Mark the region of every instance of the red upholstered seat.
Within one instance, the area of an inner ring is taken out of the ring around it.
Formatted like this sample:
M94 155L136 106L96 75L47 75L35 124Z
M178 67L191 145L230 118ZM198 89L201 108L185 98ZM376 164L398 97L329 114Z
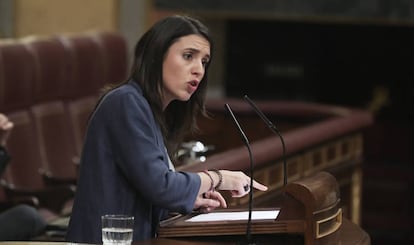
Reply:
M62 99L64 92L65 86L69 81L71 72L70 67L70 60L63 45L56 36L45 38L36 37L26 41L25 44L33 56L35 63L35 67L37 76L34 84L34 103L38 103L48 101Z
M127 79L128 71L128 53L127 44L125 38L121 34L114 32L97 32L91 34L92 39L102 48L105 58L105 79L103 80L101 85L119 83Z
M8 151L12 158L6 169L5 173L2 177L2 185L5 189L6 197L12 199L18 197L26 197L35 196L39 201L39 208L43 208L49 210L48 214L53 213L59 216L66 204L74 195L74 186L70 185L47 186L43 180L42 173L42 157L40 153L37 133L34 127L32 118L28 110L22 110L8 114L9 119L14 122L14 127L7 143Z
M25 45L20 42L13 41L4 43L0 42L0 111L4 113L25 108L29 106L33 103L33 87L36 79L34 58Z
M73 158L77 156L74 141L71 122L63 101L53 101L34 105L31 109L34 121L36 131L38 135L39 139L40 150L42 154L42 161L44 169L58 182L72 183L76 183L76 167L74 163Z
M94 109L96 104L98 100L98 96L86 96L78 99L67 102L67 106L69 113L70 119L72 124L73 132L75 143L76 148L77 156L80 156L84 138L86 131L88 121L91 114Z
M69 62L69 66L70 72L68 81L64 86L64 92L63 97L66 99L73 99L94 94L98 94L102 86L101 86L105 78L106 71L105 60L105 56L103 50L94 42L90 36L85 34L86 35L59 36L59 40L63 45L67 54L67 58Z
M31 116L27 110L21 110L23 111L18 111L8 114L9 119L15 124L7 143L7 148L9 153L12 157L12 159L6 170L7 179L17 187L29 187L32 189L37 189L44 188L44 183L40 173L42 166L42 161L39 150L38 138L33 123Z

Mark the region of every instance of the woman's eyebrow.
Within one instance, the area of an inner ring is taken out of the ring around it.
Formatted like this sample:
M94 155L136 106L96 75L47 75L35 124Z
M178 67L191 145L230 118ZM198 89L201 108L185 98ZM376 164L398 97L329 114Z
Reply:
M189 51L190 51L194 53L198 53L202 52L198 49L194 48L187 48L184 50ZM206 53L205 58L210 58L210 56L211 55L207 54Z

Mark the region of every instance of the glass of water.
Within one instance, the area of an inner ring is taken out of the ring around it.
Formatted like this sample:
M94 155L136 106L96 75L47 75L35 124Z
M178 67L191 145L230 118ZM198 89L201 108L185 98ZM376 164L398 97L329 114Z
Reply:
M104 245L130 245L132 242L134 222L134 217L126 215L103 215L102 218L102 241Z

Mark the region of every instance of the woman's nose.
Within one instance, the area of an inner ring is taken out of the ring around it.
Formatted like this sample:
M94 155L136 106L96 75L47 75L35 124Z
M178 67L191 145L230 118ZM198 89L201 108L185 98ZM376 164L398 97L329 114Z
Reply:
M205 67L204 69L204 65L202 61L197 61L196 63L195 61L192 69L192 73L195 74L199 75L203 75Z

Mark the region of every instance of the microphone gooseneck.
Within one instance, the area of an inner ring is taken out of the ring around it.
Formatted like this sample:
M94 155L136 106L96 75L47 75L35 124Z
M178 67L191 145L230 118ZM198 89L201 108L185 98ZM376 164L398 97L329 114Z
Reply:
M283 161L283 168L284 186L288 185L287 184L287 173L286 154L286 149L284 140L280 132L276 126L269 120L257 106L246 94L244 97L244 98L253 109L259 116L267 125L272 131L278 135L281 141L283 150L283 157L282 155Z
M234 123L240 135L248 150L249 155L250 159L250 184L248 214L248 219L246 231L246 244L252 245L255 244L252 240L251 235L251 223L252 217L253 195L253 165L254 167L252 153L248 139L242 129L238 121L234 115L229 105L226 102L225 107L225 108L231 116L232 120Z

